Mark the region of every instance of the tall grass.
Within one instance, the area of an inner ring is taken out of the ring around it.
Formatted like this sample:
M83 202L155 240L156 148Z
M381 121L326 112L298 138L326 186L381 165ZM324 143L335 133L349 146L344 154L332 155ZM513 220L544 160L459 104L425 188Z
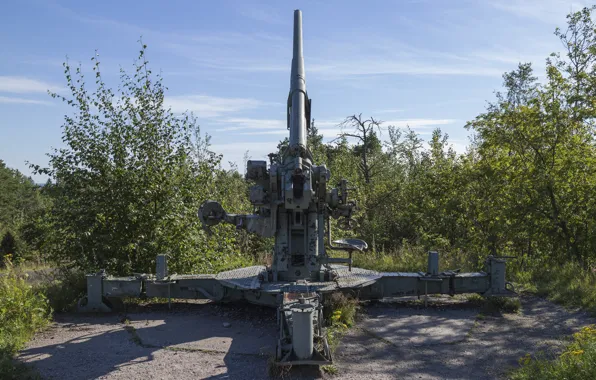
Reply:
M400 248L389 252L373 251L369 251L361 253L355 252L353 256L353 265L361 268L374 270L382 272L413 272L426 271L428 260L428 251L425 247L417 245L410 245L405 242ZM439 263L440 271L459 269L463 271L477 271L482 269L482 262L476 259L476 255L470 255L463 251L458 249L451 250L441 250L439 253ZM334 251L330 254L335 257L345 256L345 253Z
M512 273L512 277L516 282L517 287L521 290L529 292L548 299L569 308L581 308L596 316L596 273L591 270L587 270L572 262L570 262L560 266L543 264L541 265L536 265L525 270Z

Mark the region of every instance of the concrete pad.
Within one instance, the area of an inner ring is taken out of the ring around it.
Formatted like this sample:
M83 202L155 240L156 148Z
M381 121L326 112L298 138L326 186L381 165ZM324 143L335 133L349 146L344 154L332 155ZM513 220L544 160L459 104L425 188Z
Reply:
M40 372L43 379L94 379L109 373L122 364L133 365L138 364L151 360L151 352L138 346L130 339L130 335L118 321L118 316L75 316L56 317L56 322L29 342L26 349L20 352L19 359L23 362L34 365Z
M420 346L438 344L448 344L463 341L474 325L478 310L435 310L431 309L421 310L405 308L394 308L382 307L369 309L369 317L357 324L362 329L392 344L402 346Z
M260 355L262 347L273 347L276 334L274 311L253 306L240 307L207 304L190 306L178 305L167 311L163 308L126 315L103 315L57 314L55 323L35 337L19 355L20 360L34 365L43 379L76 380L80 379L133 380L164 379L267 379L267 355ZM353 380L374 379L462 379L471 380L504 378L509 370L518 366L518 359L528 353L544 352L548 355L558 352L564 342L560 339L595 321L585 312L572 312L548 301L532 297L522 297L522 311L516 314L488 315L470 324L476 312L470 305L452 302L438 303L428 309L416 304L372 304L364 307L368 316L347 332L337 349L334 360L339 372L336 376L321 375L325 378ZM297 372L297 366L286 376L293 379L318 379L319 374ZM228 329L223 327L224 322L232 324Z
M403 304L394 306L386 304L371 305L365 309L369 317L356 325L361 327L351 329L343 339L335 355L340 378L348 380L375 379L422 379L431 380L448 379L469 380L506 378L508 371L519 367L518 360L528 353L544 352L547 356L559 352L564 338L586 324L593 323L594 319L584 312L571 312L546 300L533 297L521 297L522 307L520 313L493 315L487 315L480 319L472 319L478 313L468 305L454 302L436 303L431 307L425 308L415 304Z
M154 347L164 347L188 350L198 350L214 352L250 355L268 355L275 353L277 329L275 323L257 324L250 321L234 320L227 320L217 316L194 314L147 313L128 316L142 343ZM224 327L225 322L230 323L230 327Z
M262 341L256 338L260 329L252 329L250 335L236 334L249 322L230 320L231 326L225 335L215 328L216 318L190 313L151 313L128 316L135 320L130 324L124 324L122 315L56 315L56 321L50 327L37 335L18 356L19 360L34 366L39 372L42 379L63 380L119 379L134 380L161 379L261 379L267 376L267 356L255 355L259 353L258 347ZM213 338L222 335L227 344L201 340L195 331L198 326L204 326L198 330L206 334L209 326L214 329ZM140 345L130 330L137 324L142 336L153 337ZM218 350L193 350L192 347L214 347ZM150 345L162 342L172 344L164 348ZM242 350L249 337L255 340ZM200 339L195 346L193 339ZM174 350L175 345L183 350ZM221 319L218 324L223 326Z

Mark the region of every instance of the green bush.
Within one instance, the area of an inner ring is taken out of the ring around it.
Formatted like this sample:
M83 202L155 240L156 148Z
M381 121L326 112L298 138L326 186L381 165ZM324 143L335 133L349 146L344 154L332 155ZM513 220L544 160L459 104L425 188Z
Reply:
M24 374L22 366L15 363L12 356L20 350L36 331L40 330L50 322L52 310L46 297L26 282L27 274L21 274L12 269L11 261L6 257L5 262L9 270L0 277L0 379L22 378Z
M557 358L552 360L539 356L534 358L529 354L519 359L521 367L513 372L510 377L515 380L538 379L558 379L573 380L596 379L596 325L591 325L585 327L580 331L573 335L573 341L567 346L562 354Z
M78 301L81 297L85 296L87 291L86 286L86 279L85 275L82 271L65 268L49 275L37 287L38 291L45 295L52 309L57 312L61 312L74 311Z
M2 237L0 241L0 266L3 266L7 264L7 261L13 261L18 260L18 256L19 250L18 246L17 241L14 236L10 231L6 231L4 234L0 235ZM7 256L9 256L9 260L3 259Z

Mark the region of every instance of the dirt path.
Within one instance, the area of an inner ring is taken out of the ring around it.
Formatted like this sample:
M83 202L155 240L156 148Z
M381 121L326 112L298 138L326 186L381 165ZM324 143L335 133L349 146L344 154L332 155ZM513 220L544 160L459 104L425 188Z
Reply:
M21 360L36 366L44 379L262 379L267 377L267 362L275 346L275 310L253 306L231 306L207 304L178 304L170 312L163 306L145 308L134 313L103 315L59 315L51 328L37 336L20 355ZM559 339L594 321L585 313L568 311L543 299L522 297L522 313L485 317L469 304L441 298L426 308L408 303L376 303L365 307L366 316L344 337L335 357L339 373L333 376L309 369L290 372L286 378L399 379L501 379L508 369L516 366L518 358L529 352L556 350L562 343Z

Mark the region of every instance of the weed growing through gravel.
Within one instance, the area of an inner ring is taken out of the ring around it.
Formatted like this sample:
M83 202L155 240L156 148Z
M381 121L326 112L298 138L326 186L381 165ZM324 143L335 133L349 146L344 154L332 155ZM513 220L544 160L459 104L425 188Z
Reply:
M326 366L322 366L322 370L326 373L332 375L337 375L339 372L337 366L333 365L324 365Z
M292 367L291 365L278 365L275 360L275 355L271 355L268 360L267 367L267 372L269 377L275 379L284 379L289 376L291 371Z
M573 341L567 345L563 353L558 357L551 360L541 355L533 358L529 353L519 359L520 368L509 374L512 380L547 379L581 380L596 379L596 325L591 325L585 327L577 333L573 334Z
M334 352L338 345L341 338L345 333L354 323L359 307L358 300L338 292L331 294L331 296L325 300L325 319L327 323L326 335L331 351Z
M521 303L518 297L484 297L480 295L476 294L471 294L466 297L468 302L472 304L481 308L481 313L486 314L492 314L500 312L510 313L514 313L518 312L521 306Z

